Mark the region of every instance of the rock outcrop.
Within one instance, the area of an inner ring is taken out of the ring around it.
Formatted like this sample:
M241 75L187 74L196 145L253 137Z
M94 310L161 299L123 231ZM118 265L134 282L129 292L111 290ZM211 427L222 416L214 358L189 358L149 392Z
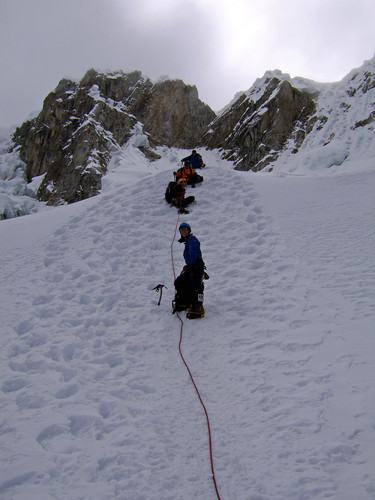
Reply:
M223 113L212 122L208 131L203 137L203 143L209 147L223 149L223 157L234 161L238 170L249 170L258 171L266 167L270 162L275 160L287 141L293 138L297 149L311 129L312 124L309 119L317 107L311 95L293 87L289 81L281 79L275 76L266 74L248 93L244 93Z
M126 144L132 136L141 136L142 140L137 146L149 162L159 158L155 147L160 145L185 149L204 147L220 150L223 157L233 161L236 169L256 171L276 168L294 172L301 164L312 168L316 161L324 168L339 166L355 153L357 143L363 152L365 143L370 149L372 142L367 139L375 124L375 57L360 68L353 70L340 82L324 84L301 78L293 78L278 71L268 72L245 92L241 92L218 116L205 104L199 100L197 89L179 80L166 80L154 83L137 71L126 74L122 72L105 73L89 70L80 82L63 79L46 98L40 114L17 129L13 136L18 162L26 165L27 181L41 175L42 180L36 198L49 204L72 203L95 195L101 190L101 183L113 153ZM2 204L4 218L10 213L9 196ZM11 172L19 169L13 158ZM24 208L16 208L13 213L22 213Z
M223 157L234 161L236 169L258 171L262 169L271 170L275 167L295 171L301 164L311 169L317 158L323 168L339 166L349 158L357 156L356 144L361 145L361 152L365 144L370 149L372 143L368 141L368 130L374 130L375 114L375 57L354 70L339 82L331 83L319 83L299 77L293 78L279 71L267 72L262 78L258 79L248 91L240 93L228 107L213 120L202 140L203 144L211 148L220 148Z
M141 122L149 139L150 146L163 145L185 148L195 147L207 125L215 116L214 112L199 99L196 87L186 85L180 80L166 81L154 84L137 71L127 74L121 73L100 73L90 69L79 83L64 79L45 99L41 113L34 119L25 123L16 130L13 138L15 145L19 147L20 158L27 166L27 180L43 174L44 178L37 193L39 200L52 204L71 203L96 195L101 190L101 178L105 174L112 152L127 142L136 123ZM144 153L150 158L156 158L155 153L146 149Z

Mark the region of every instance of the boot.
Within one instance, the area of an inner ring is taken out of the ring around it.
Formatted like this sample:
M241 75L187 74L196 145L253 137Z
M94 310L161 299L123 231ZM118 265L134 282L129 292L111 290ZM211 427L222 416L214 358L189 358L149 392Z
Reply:
M190 310L189 312L188 310L186 317L189 319L196 319L204 317L205 311L203 305L204 304L200 302L195 304L194 304Z
M174 314L177 312L183 311L186 310L191 309L192 305L191 303L187 303L189 301L185 301L186 303L183 303L176 300L172 301L172 314Z

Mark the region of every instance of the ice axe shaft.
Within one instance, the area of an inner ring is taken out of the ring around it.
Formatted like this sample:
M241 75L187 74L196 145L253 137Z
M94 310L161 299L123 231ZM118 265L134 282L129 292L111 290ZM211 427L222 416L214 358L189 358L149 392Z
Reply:
M163 289L164 288L168 289L167 288L164 284L158 284L157 286L152 289L160 292L158 304L159 307L161 302L162 297L162 293Z

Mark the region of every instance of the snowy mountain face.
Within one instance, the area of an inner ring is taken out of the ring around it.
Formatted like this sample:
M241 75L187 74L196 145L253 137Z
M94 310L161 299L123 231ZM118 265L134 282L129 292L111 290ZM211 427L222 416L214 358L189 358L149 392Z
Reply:
M140 72L103 74L90 69L79 83L63 79L53 92L45 99L42 111L36 118L23 124L14 134L14 140L19 149L20 158L26 165L26 175L29 181L35 177L43 175L37 194L38 199L52 205L75 202L95 195L101 190L101 181L113 153L123 146L135 132L138 121L148 135L142 150L150 158L158 157L150 150L150 145L162 144L179 147L194 147L203 130L215 115L210 108L199 100L196 88L186 85L181 81L164 81L154 84L150 80L143 78Z
M316 112L313 117L315 123L311 131L306 137L295 155L290 155L293 150L294 145L292 140L288 142L279 156L277 163L278 170L289 171L298 171L299 165L303 164L313 171L317 164L323 169L335 167L351 168L351 164L367 159L374 165L375 147L375 57L358 69L353 71L339 83L321 85L318 93ZM295 84L308 89L309 82L298 79ZM314 90L314 84L310 89Z
M196 88L179 81L164 80L154 84L139 73L100 73L91 69L79 83L63 79L53 92L47 96L40 114L17 129L13 137L13 146L4 138L0 161L2 184L0 200L1 219L32 212L38 205L34 199L53 205L75 202L98 194L102 188L102 179L114 154L127 145L132 137L140 141L138 146L148 162L158 158L155 146L194 148L200 146L220 150L222 157L233 161L237 170L296 172L307 167L311 173L316 169L347 168L359 158L371 158L375 157L374 134L375 106L375 57L338 83L321 84L301 78L293 78L278 71L268 72L256 81L248 91L241 93L217 118L211 109L199 100Z
M197 199L183 219L164 199L165 189L181 159L191 151L153 143L154 136L122 106L114 89L124 84L116 79L103 105L102 84L89 84L89 97L72 82L61 82L61 92L73 96L69 113L51 96L49 126L39 129L38 157L43 163L43 136L58 145L59 137L52 134L54 120L64 122L69 132L73 109L87 109L66 151L76 151L72 162L91 154L94 171L105 160L99 194L69 205L49 206L30 196L49 175L36 169L31 184L24 175L29 166L20 160L21 149L10 150L9 132L1 144L1 207L7 219L0 222L0 304L0 497L5 500L211 500L218 498L213 482L213 472L221 500L373 500L375 496L374 449L375 381L375 242L374 238L375 188L373 111L374 73L371 62L339 83L322 85L300 79L292 81L278 73L267 74L228 109L228 123L238 113L233 130L233 150L199 149L207 166L200 172L205 180L187 191ZM175 279L185 264L177 229L180 222L188 221L199 241L210 278L204 283L205 318L193 321L171 314ZM283 135L274 138L272 161L256 174L238 170L241 150L234 133L258 122L264 114L276 126L287 122L274 105L295 98L290 116L300 108L307 120L297 121L283 147ZM210 435L205 413L181 354L195 382L209 418ZM162 301L153 288L164 283ZM219 116L210 126L226 129ZM242 114L253 109L249 120L241 120ZM237 163L222 158L223 154L233 155ZM129 120L130 132L120 124ZM35 212L25 217L14 217L28 211ZM160 82L179 93L169 82ZM149 114L158 116L157 106Z
M224 152L223 156L234 161L237 169L258 171L266 167L270 161L275 160L289 138L294 137L296 145L302 143L306 135L312 127L310 119L315 109L315 102L309 94L295 89L287 79L281 80L275 76L267 75L257 87L244 94L223 114L214 121L205 137L209 146L215 148L222 148Z
M258 171L263 169L296 171L302 165L308 164L312 169L316 164L316 157L320 157L320 165L323 169L341 165L347 160L351 161L361 155L374 154L375 88L375 57L358 69L353 71L339 83L321 84L301 78L293 78L278 71L266 73L263 78L257 80L249 90L241 94L238 99L210 124L210 130L205 136L206 143L211 147L223 149L223 156L234 161L237 169Z

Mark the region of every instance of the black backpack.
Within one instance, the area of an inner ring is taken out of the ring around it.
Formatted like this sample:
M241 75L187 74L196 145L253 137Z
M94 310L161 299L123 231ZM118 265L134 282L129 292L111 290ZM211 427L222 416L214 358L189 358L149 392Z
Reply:
M166 189L165 194L165 200L169 203L171 203L173 199L173 190L177 183L174 181L170 181Z

